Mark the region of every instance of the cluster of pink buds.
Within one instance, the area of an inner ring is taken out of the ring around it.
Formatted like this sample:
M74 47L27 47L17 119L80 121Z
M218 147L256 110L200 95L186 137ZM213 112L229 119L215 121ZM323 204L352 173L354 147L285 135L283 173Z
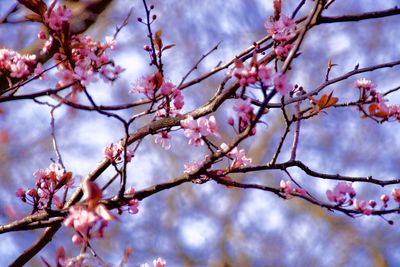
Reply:
M33 206L33 212L37 212L46 208L51 208L52 202L54 201L57 208L61 208L62 204L60 200L56 194L60 189L70 187L72 184L72 173L68 172L65 172L63 168L57 164L51 163L49 167L50 168L37 170L33 175L37 179L36 184L36 188L29 189L25 191L24 189L20 188L17 190L16 195L18 197L23 201Z
M197 147L203 145L204 145L204 137L211 136L220 137L219 131L217 126L215 117L213 115L208 119L201 117L196 120L194 120L192 116L187 116L187 118L181 121L181 125L184 130L184 133L187 138L189 138L189 144L194 145Z
M285 74L278 73L274 74L273 73L272 69L258 63L255 51L253 57L249 65L245 66L241 60L237 59L235 61L235 68L229 72L229 75L238 79L240 86L244 87L258 83L264 88L272 86L283 96L292 90L292 85L288 83L287 79Z
M337 203L340 206L346 204L352 205L352 199L356 196L356 192L353 188L351 183L344 182L340 182L334 187L333 191L331 190L327 190L326 193L327 197L329 201Z
M121 140L120 142L116 143L117 144L112 143L104 149L103 153L105 157L113 162L117 163L121 162L123 156L124 148L124 147ZM130 162L134 152L132 151L134 150L127 150L127 161Z
M272 37L276 44L277 44L274 50L278 58L284 60L290 51L293 45L285 43L294 37L296 33L296 25L294 21L288 17L281 15L278 21L268 21L264 24L267 31Z
M387 120L392 117L398 121L400 121L400 105L386 105L385 100L382 94L376 91L377 86L372 83L372 81L363 78L356 81L355 86L357 88L360 90L360 101L367 102L371 103L368 108L369 114L374 117L380 118L384 120Z
M164 267L166 266L166 262L165 259L159 258L153 261L153 267ZM146 263L142 264L141 263L140 267L148 267L150 266Z
M65 5L54 8L56 3L56 1L55 0L44 15L45 21L48 25L51 30L57 31L61 30L63 26L64 25L68 24L69 19L72 17L72 13L70 9L68 9Z
M302 188L295 187L291 181L287 181L281 180L280 184L280 188L283 193L285 194L286 198L290 198L294 196L298 195L302 196L306 194L306 191Z
M239 149L236 147L233 148L233 149L226 154L226 156L232 159L232 162L230 166L230 169L239 169L245 167L250 166L252 162L252 159L247 157L244 149ZM228 149L228 145L224 143L222 143L221 146L220 146L223 151L226 151Z
M87 203L86 205L77 205L70 207L68 217L63 221L64 226L72 228L77 232L72 238L73 243L76 244L87 243L90 239L97 238L102 238L104 235L104 230L110 220L114 220L115 216L102 204L99 203L102 197L102 192L96 184L90 181L84 181L82 187L83 192ZM97 224L98 226L97 230L93 231L96 227Z
M33 73L35 69L36 65L36 55L22 55L17 52L8 49L4 49L0 49L0 69L1 75L8 77L22 79L27 77Z

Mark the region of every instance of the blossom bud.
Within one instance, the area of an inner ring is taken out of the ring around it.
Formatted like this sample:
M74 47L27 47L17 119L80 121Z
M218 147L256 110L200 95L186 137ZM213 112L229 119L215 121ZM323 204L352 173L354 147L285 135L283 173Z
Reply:
M234 119L231 117L229 117L227 121L229 125L234 126Z
M138 17L137 20L138 22L142 22L142 18L140 17Z
M389 200L389 196L388 196L384 194L381 196L381 201L385 203L387 203Z
M373 209L376 205L376 202L374 200L370 200L368 203L370 207L371 206Z
M152 17L153 20L156 20L157 16L157 15L154 14Z

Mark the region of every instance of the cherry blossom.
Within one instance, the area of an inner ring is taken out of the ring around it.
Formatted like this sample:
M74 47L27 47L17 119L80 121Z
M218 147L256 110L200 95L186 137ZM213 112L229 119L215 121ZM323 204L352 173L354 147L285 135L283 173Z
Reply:
M285 42L294 37L296 29L296 25L294 21L288 17L284 15L281 15L278 21L270 22L272 21L267 21L264 25L267 30L268 33L271 34L273 39L278 42Z
M356 193L351 184L352 183L343 182L339 182L331 192L331 190L327 190L326 194L328 198L331 202L335 202L340 205L344 204L355 197Z
M159 258L153 261L153 263L154 267L165 267L166 263L166 261L164 259L160 258Z
M105 157L112 161L118 162L122 160L122 155L124 150L124 146L122 145L122 141L119 141L121 142L115 144L113 143L106 147L103 151ZM127 161L130 162L133 155L133 150L127 150Z
M251 158L247 158L245 154L245 150L244 149L240 149L240 150L236 147L227 153L227 156L233 158L233 161L230 167L231 169L235 169L245 167L250 166L252 162L252 160ZM228 151L229 148L227 144L223 143L222 143L220 147L221 147L222 151Z
M363 89L368 91L372 89L375 89L376 87L377 86L373 84L371 80L368 80L364 78L357 80L355 84L355 87L359 89Z
M169 132L165 131L164 131L157 135L155 142L156 144L160 144L162 148L164 148L166 150L170 149L171 145L170 144L171 136Z
M204 161L205 160L198 160L194 161L190 163L184 164L184 169L185 167L184 173L189 174L195 171L203 165Z
M45 20L49 25L50 28L55 31L61 30L63 23L68 21L72 16L72 13L70 9L66 8L65 4L64 6L59 6L55 9L50 9L46 12L45 16Z
M353 198L353 205L355 209L355 210L363 212L363 214L368 215L369 215L373 212L372 211L368 206L367 202L363 200L361 200L361 201L355 198L354 200Z
M248 98L245 100L244 100L240 98L240 99L235 100L235 103L233 107L233 110L236 111L241 119L246 122L250 122L251 116L253 113L253 108L251 105L251 100L252 99Z
M397 189L393 189L391 193L392 193L393 198L396 202L400 204L400 188L395 188Z
M203 137L210 136L208 135L213 135L217 137L220 137L215 118L216 117L212 116L208 119L201 117L196 120L194 120L192 116L187 116L187 118L181 121L181 125L184 130L185 137L189 138L189 144L197 146L203 145L204 143Z
M278 92L283 96L287 94L288 92L292 90L292 85L288 83L287 79L285 74L278 74L280 75L276 75L274 79L274 87L277 92Z
M294 187L291 181L287 181L281 180L280 185L281 190L286 196L286 198L289 198L296 195L305 195L306 193L306 191L304 189L296 187Z

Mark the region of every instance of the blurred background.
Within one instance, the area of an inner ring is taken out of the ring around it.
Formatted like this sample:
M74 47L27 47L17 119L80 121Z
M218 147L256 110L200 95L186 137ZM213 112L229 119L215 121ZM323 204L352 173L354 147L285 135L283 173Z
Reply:
M365 216L354 219L342 214L327 211L298 199L284 200L265 192L227 188L212 181L202 185L186 184L157 194L142 201L137 215L123 214L121 220L110 224L103 240L94 243L95 251L111 264L119 262L127 245L132 245L133 251L128 266L138 266L159 257L165 258L169 266L398 266L400 259L398 247L400 219L397 215L385 216L395 221L392 227L382 218ZM164 44L175 43L175 47L164 53L165 77L176 85L200 57L222 40L220 47L203 61L190 77L194 78L229 60L267 34L263 24L273 13L272 1L252 0L246 1L166 0L147 2L155 5L154 13L158 15L152 29L162 29ZM399 125L396 121L382 124L361 117L356 109L335 108L302 123L298 158L315 170L328 173L390 179L399 177ZM323 83L328 61L338 64L331 72L331 77L338 76L353 69L356 63L363 67L399 59L400 16L380 19L320 25L309 32L300 50L302 55L295 59L289 74L291 82L302 85L307 92ZM10 222L10 206L19 217L28 214L31 208L15 198L15 190L34 186L35 179L31 174L38 169L45 169L56 156L52 148L49 107L35 103L31 99L0 104L5 114L0 117L0 177L2 184L0 191L0 224ZM100 41L114 34L116 26L120 25L132 6L133 12L128 24L118 35L118 46L112 55L116 63L127 69L114 84L99 82L88 87L97 104L124 104L139 98L129 92L141 77L153 71L143 46L148 44L146 28L135 19L145 15L142 1L119 0L71 1L62 1L74 11L73 28ZM76 184L101 161L103 148L124 136L121 123L95 113L62 107L55 111L56 134L66 168L73 172ZM128 169L128 184L139 190L151 185L169 180L183 172L184 164L204 157L207 148L192 149L181 131L174 133L170 150L166 151L154 143L155 135L144 139ZM37 53L43 43L35 37L41 25L19 21L28 13L21 7L10 18L12 22L0 24L0 47L13 49L22 53ZM282 116L278 110L272 110L264 119L267 124L257 126L258 134L241 144L255 164L268 162L276 148L284 128ZM332 91L343 102L357 99L359 93L353 86L355 80L364 77L373 81L381 93L399 86L399 66L353 77L325 89L325 93ZM5 267L37 239L40 230L0 234L0 265ZM323 15L332 16L387 9L399 4L397 0L349 0L334 2ZM184 91L184 113L202 105L212 96L225 76L227 69ZM54 263L55 250L62 245L70 256L78 255L80 249L71 242L73 230L62 228L39 255ZM295 168L289 172L307 190L325 202L325 190L333 188L336 182L313 179ZM288 179L284 172L270 171L234 176L240 181L279 187L280 179ZM228 101L215 113L224 140L229 140L236 135L226 122L232 108L232 101ZM353 184L360 198L378 200L381 194L389 194L393 187ZM49 81L32 82L21 90L26 93L53 87L57 79L49 73ZM16 1L4 0L0 2L0 18L16 5ZM283 13L290 16L299 1L283 1ZM278 161L282 162L290 159L291 134ZM307 0L297 18L306 15L314 3ZM113 176L111 167L98 181L101 186ZM118 113L126 118L143 108L134 108ZM117 192L117 187L110 187L104 194L109 198ZM37 255L27 266L43 266ZM389 104L400 103L399 94L392 94ZM134 123L132 130L148 122L149 118ZM50 67L54 62L48 61L44 67ZM52 103L51 99L41 98Z

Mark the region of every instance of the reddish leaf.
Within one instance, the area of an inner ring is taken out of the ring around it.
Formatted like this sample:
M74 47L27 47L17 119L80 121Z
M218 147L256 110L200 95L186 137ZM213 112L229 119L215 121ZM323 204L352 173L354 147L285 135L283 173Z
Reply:
M161 50L164 51L171 48L175 46L175 44L171 44L166 46Z
M330 107L334 105L338 102L339 98L335 97L332 96L333 92L333 91L328 95L324 95L318 100L317 105L319 110Z
M155 33L154 44L157 50L162 50L163 45L161 37L162 33L162 30L160 30Z

